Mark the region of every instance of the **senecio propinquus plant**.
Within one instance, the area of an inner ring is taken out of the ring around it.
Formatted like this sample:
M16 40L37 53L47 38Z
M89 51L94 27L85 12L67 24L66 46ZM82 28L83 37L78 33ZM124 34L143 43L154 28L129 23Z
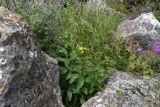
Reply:
M64 101L66 105L70 106L75 107L79 106L90 97L103 88L104 82L107 76L109 76L110 71L109 73L107 66L106 68L108 61L109 63L109 58L107 55L109 51L106 51L110 48L108 44L107 39L110 39L113 32L113 30L115 30L117 25L119 24L121 19L118 16L114 15L108 15L104 12L95 11L91 11L85 7L75 7L69 4L68 3L68 7L63 11L63 26L65 30L64 30L62 38L59 40L62 45L62 48L57 50L58 57L56 58L59 60L60 64L61 73L60 77L62 82L61 84L61 88L63 92L63 101ZM107 59L104 62L103 59ZM111 21L112 19L112 23L110 23Z

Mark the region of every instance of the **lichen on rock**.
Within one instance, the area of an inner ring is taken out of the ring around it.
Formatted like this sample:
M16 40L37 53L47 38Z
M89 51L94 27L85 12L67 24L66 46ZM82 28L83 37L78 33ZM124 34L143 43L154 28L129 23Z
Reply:
M160 94L159 87L160 89L159 75L155 77L149 78L141 77L128 72L124 72L118 71L116 72L114 72L109 79L108 84L107 82L106 87L103 92L98 92L95 96L91 98L80 107L159 107L160 105Z
M132 41L137 41L141 47L151 49L153 46L154 42L159 42L160 40L160 22L157 20L152 12L148 13L142 13L140 16L133 20L129 20L127 19L118 26L117 35L117 36L125 38L131 38L134 40Z
M40 48L35 35L30 29L26 22L22 19L22 17L9 11L5 8L4 7L0 7L0 107L64 107L61 100L61 97L59 85L59 79L58 62L54 59L50 57L43 52L42 52Z

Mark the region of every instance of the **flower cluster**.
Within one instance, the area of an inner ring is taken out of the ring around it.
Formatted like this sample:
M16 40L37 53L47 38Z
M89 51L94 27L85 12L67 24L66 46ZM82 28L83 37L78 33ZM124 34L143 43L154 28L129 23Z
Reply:
M142 49L144 48L140 47L137 49L139 53L140 52L144 50Z
M152 49L153 52L160 53L160 42L154 42ZM137 51L140 52L144 51L143 50L143 48L142 47L138 47Z
M155 52L160 53L160 41L156 42L154 42L153 48L153 52L154 50Z
M87 51L87 48L85 47L79 47L79 49L82 54L86 51Z

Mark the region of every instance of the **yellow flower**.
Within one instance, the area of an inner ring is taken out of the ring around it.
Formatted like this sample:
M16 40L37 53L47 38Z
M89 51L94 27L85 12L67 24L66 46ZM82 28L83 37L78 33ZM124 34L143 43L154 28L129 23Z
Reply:
M79 50L82 51L83 49L83 47L80 47Z
M82 49L87 50L87 48L85 47Z
M79 47L80 52L83 54L87 49L86 47Z
M82 49L81 53L83 54L84 52Z

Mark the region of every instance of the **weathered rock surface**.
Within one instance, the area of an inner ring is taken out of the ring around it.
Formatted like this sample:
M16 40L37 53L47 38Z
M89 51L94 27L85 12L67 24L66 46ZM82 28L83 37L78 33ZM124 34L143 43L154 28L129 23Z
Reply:
M92 6L94 7L92 8L106 8L107 6L106 2L104 1L106 0L89 0L88 3Z
M159 42L160 40L160 23L155 17L153 14L154 13L149 12L151 13L142 13L140 16L133 20L126 20L119 25L118 30L117 36L123 37L124 38L128 38L128 37L132 39L134 40L132 41L137 41L141 47L146 48L150 48L148 49L152 48L152 47L155 42Z
M102 92L97 93L97 94L81 106L84 107L160 107L160 90L159 92L160 86L160 75L156 77L150 78L139 77L139 76L131 74L132 73L122 72L114 72L114 74L110 77L109 81L106 86L105 90Z
M50 57L41 51L38 44L35 36L29 28L25 21L22 20L20 16L13 13L2 7L0 7L0 107L63 107L61 100L60 90L59 85L59 78L58 65L56 60Z
M106 11L106 13L112 14L116 15L114 14L121 16L123 19L125 16L123 13L119 12L112 8L107 4L105 0L89 0L86 4L86 6L92 10L102 10Z
M65 0L8 0L7 3L8 7L10 10L14 10L15 7L20 5L23 6L28 9L31 10L35 7L41 6L46 7L48 6L46 5L52 5L48 3L52 3L55 7L55 5L58 6L63 6L65 2Z

